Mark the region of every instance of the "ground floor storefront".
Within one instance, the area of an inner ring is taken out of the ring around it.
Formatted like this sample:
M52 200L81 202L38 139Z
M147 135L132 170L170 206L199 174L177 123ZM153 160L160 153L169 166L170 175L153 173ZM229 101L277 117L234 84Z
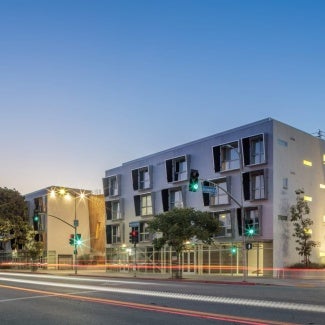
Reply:
M181 256L177 257L175 252L169 247L156 252L152 246L139 244L135 245L123 246L125 245L107 247L106 252L106 263L108 271L123 272L129 272L168 273L172 273L176 270L180 271L184 274L239 275L243 274L244 264L247 264L247 275L258 276L271 276L273 271L273 249L272 242L252 242L251 249L242 249L242 243L221 243L209 246L201 245L187 245ZM243 258L243 254L246 254L246 258Z

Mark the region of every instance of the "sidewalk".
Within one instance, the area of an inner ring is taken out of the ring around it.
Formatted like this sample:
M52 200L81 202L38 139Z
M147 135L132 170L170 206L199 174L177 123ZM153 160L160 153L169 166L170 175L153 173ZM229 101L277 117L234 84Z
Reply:
M87 269L79 268L77 271L73 270L39 269L34 272L27 270L17 270L13 269L9 270L0 270L0 272L13 272L11 273L21 272L35 274L45 274L61 276L100 277L115 279L121 278L128 279L159 280L157 281L177 281L184 282L189 281L209 283L240 285L265 285L288 286L315 287L325 287L325 278L280 278L256 276L249 276L244 280L242 275L209 275L187 274L183 274L182 280L173 278L171 274L149 273L137 271L129 272L120 272L106 271L104 268L100 269Z

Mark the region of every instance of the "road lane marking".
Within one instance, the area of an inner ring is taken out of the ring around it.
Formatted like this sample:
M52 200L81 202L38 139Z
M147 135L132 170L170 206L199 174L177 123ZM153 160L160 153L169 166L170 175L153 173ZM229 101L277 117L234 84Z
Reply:
M0 280L10 282L35 284L39 285L56 287L95 291L100 292L112 292L125 294L149 296L154 297L175 299L223 304L242 305L257 307L290 310L296 310L310 312L325 313L325 305L315 305L299 303L295 303L275 301L265 300L249 299L225 297L211 296L178 293L157 291L153 291L138 289L132 289L112 287L101 287L89 285L83 285L63 283L56 283L45 281L24 280L9 278L0 278Z

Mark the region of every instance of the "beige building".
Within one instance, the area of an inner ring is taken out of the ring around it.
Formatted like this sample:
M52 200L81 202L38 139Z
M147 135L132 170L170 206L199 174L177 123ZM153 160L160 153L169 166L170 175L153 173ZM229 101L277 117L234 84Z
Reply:
M60 186L51 186L25 195L25 201L27 202L30 221L33 225L38 234L35 239L44 243L44 252L41 262L47 264L47 268L72 268L76 260L81 264L95 264L104 262L105 242L105 207L103 195L93 195L91 191L72 188L67 188ZM81 236L81 244L75 245L73 241L77 234Z

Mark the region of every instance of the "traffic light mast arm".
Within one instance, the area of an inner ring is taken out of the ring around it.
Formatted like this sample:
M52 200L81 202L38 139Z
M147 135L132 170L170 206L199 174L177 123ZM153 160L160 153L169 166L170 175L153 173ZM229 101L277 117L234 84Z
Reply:
M58 217L53 215L47 214L47 216L55 218L66 224L71 227L75 229L76 227L74 225L70 224L64 220Z

